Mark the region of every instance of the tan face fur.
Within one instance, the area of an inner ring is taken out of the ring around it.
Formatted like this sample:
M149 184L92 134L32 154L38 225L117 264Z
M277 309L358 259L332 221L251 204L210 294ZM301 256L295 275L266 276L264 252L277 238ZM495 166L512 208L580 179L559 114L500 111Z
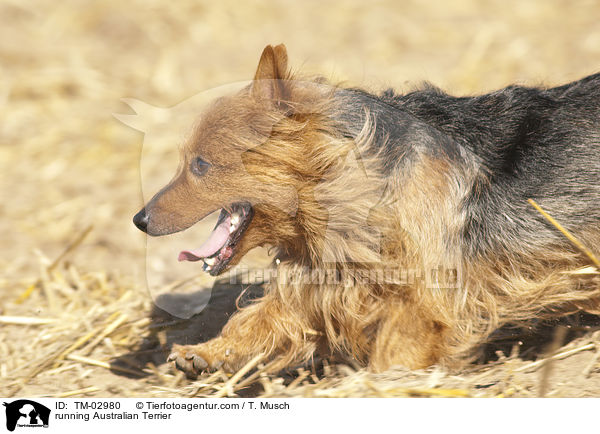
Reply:
M266 47L261 57L255 77L251 85L233 96L217 99L206 112L201 114L190 139L182 146L179 169L172 181L154 196L133 220L137 226L152 236L166 235L187 229L214 211L241 202L252 204L254 216L238 245L230 266L238 262L245 253L252 248L267 243L275 243L279 237L293 237L294 228L293 219L297 205L296 193L292 185L294 180L288 178L284 165L268 152L254 152L270 146L274 128L285 116L278 103L284 95L283 80L287 73L287 56L284 46ZM273 221L278 221L277 228L273 228ZM199 171L197 160L203 163Z

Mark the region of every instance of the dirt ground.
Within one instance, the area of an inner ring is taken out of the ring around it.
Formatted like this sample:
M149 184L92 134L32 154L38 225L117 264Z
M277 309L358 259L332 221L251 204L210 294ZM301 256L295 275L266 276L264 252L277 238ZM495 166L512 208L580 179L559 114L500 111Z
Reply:
M596 317L578 315L533 329L501 329L476 362L459 372L393 370L374 375L354 366L323 361L272 377L255 365L244 375L229 377L219 371L190 382L164 362L172 343L197 342L214 336L235 308L234 300L243 287L201 276L186 282L186 291L179 291L182 282L161 283L161 294L146 286L146 239L130 221L143 203L140 162L145 135L119 122L112 113L133 113L120 99L133 97L157 107L170 107L207 89L251 78L262 49L268 43L286 43L293 68L376 90L391 86L406 92L426 79L454 94L477 94L511 84L556 85L600 71L600 1L531 1L456 0L445 2L391 1L222 2L183 0L176 7L167 1L36 1L4 0L0 5L0 216L0 396L306 396L600 396L600 323ZM176 130L154 136L164 157L176 153ZM255 269L269 262L266 250L251 253L243 264ZM142 177L168 178L171 170L155 164ZM183 306L196 315L188 321L167 313ZM178 265L157 261L158 266L169 279ZM243 297L260 294L260 286L252 286ZM213 223L208 221L197 229L205 232Z

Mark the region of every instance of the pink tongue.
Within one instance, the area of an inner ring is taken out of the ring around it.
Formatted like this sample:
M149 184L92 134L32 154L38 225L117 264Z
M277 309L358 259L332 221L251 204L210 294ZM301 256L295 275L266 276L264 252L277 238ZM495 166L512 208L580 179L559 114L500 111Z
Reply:
M201 245L198 249L181 251L178 257L178 261L197 261L207 257L211 256L221 249L225 244L229 236L229 231L231 216L229 216L215 228L206 242Z

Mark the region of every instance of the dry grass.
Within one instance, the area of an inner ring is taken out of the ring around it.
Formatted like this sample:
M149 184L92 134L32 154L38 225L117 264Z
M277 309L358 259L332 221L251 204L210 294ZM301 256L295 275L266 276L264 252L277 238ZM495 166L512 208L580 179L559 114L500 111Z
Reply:
M459 375L434 370L419 372L396 370L377 375L342 365L322 365L277 377L263 375L261 366L247 365L247 372L230 377L218 371L190 383L164 363L170 344L186 339L198 325L152 315L152 301L144 282L144 236L131 225L131 217L141 205L139 163L142 135L114 120L111 113L128 111L119 98L131 97L168 107L200 91L229 82L250 78L264 44L286 42L293 66L375 88L390 85L403 91L426 79L455 93L480 93L512 82L556 85L600 70L600 4L595 1L521 1L517 2L461 0L443 3L401 2L266 2L242 6L237 2L180 1L175 8L160 0L125 2L111 0L89 3L79 0L26 2L7 0L0 4L0 126L1 212L0 287L0 395L61 396L227 396L240 394L271 396L539 396L541 388L546 396L600 396L596 320L569 319L568 343L549 358L542 355L552 338L529 345L525 336L500 336L492 351L502 351L487 364L474 365ZM264 251L248 257L249 266L264 263ZM175 146L166 134L158 138L167 153ZM225 297L232 289L224 286L217 292ZM167 176L158 167L155 176ZM598 272L590 267L580 273Z

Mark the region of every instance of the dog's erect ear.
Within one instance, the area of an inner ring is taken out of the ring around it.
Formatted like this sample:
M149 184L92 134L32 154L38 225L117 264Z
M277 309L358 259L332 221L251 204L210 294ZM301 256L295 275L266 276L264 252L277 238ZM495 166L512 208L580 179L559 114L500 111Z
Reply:
M287 77L287 51L285 45L281 44L274 47L270 45L266 46L262 53L254 79L252 90L254 96L260 99L264 99L277 102L285 98L285 83L284 81Z

